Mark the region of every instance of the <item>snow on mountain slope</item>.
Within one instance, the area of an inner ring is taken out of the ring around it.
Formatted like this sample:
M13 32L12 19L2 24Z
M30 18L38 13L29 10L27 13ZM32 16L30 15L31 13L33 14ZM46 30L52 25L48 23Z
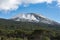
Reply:
M11 19L15 21L23 21L34 22L40 22L49 24L53 24L55 22L51 20L50 20L47 18L39 14L29 13L25 14L19 14L15 16L14 15Z
M27 20L33 21L31 20L36 21L40 21L38 20L37 20L35 16L31 14L19 14L11 18L14 19L16 21Z

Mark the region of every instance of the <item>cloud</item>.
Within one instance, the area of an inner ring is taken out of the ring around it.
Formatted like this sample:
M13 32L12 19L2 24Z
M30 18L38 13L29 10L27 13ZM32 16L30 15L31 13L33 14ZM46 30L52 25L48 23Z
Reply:
M21 3L21 0L16 1L18 0L0 0L0 10L16 10Z
M57 6L60 7L60 0L57 0Z
M0 0L0 10L6 10L4 11L11 10L15 10L19 8L19 6L23 5L22 4L26 5L26 4L30 5L28 4L33 4L42 3L47 2L45 3L50 4L54 1L58 2L57 3L57 6L60 6L60 0Z
M41 3L47 2L45 3L51 3L55 0L22 0L22 3L28 4L32 4Z

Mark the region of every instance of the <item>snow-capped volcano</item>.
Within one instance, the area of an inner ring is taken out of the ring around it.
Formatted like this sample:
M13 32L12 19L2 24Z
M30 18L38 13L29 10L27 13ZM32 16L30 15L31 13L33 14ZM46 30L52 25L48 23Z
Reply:
M14 15L11 19L15 21L22 21L33 22L40 22L49 24L53 24L55 22L51 20L50 20L47 18L39 14L29 13L25 14L19 14L15 16Z
M24 21L23 20L33 21L31 20L36 21L40 21L38 20L37 19L33 14L19 14L11 18L16 21L22 21L20 20Z

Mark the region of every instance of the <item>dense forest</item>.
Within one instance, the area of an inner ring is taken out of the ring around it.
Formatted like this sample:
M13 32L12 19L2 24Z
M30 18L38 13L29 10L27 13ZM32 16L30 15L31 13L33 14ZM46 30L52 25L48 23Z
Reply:
M23 22L19 21L21 22L15 21L10 20L0 19L0 40L60 40L60 26L58 25L53 25L41 23L36 23L32 22L34 23L28 22Z

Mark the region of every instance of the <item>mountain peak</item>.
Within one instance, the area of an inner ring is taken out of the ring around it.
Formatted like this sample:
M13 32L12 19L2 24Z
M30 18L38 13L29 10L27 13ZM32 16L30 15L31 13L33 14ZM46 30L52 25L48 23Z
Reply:
M25 14L21 13L23 14L19 14L17 15L12 17L12 19L16 19L16 21L19 21L24 19L27 20L31 21L35 20L33 21L38 21L33 14L34 13L29 13Z
M30 22L40 22L49 24L53 24L55 22L45 17L40 14L30 13L24 13L26 14L22 13L22 14L18 14L18 15L12 17L11 19L15 21L20 21L27 22L25 21Z

